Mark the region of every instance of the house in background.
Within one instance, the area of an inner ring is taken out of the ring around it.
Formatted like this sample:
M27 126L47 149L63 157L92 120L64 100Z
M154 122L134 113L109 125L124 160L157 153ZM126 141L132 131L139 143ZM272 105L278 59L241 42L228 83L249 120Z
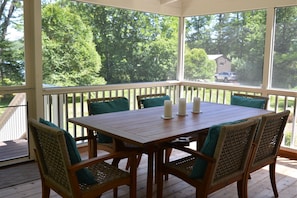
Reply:
M231 61L222 54L216 54L212 55L208 55L208 59L210 60L214 60L216 63L217 67L216 68L216 72L214 73L227 72L231 72Z

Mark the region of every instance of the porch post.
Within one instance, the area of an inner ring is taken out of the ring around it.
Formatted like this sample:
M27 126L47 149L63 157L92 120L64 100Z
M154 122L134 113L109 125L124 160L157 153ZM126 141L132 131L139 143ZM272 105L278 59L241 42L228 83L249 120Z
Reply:
M41 0L23 0L24 6L24 29L25 51L25 57L26 83L25 88L27 89L28 113L28 118L33 118L37 119L43 116L43 111L42 88L42 57L41 24ZM34 160L33 143L32 138L29 134L29 146L30 154L29 158Z
M185 37L185 18L183 17L179 17L179 30L178 53L178 57L177 74L176 79L179 81L183 81L184 79L184 55ZM183 90L183 86L178 86L176 91L176 97L174 97L178 100L181 96L182 97Z

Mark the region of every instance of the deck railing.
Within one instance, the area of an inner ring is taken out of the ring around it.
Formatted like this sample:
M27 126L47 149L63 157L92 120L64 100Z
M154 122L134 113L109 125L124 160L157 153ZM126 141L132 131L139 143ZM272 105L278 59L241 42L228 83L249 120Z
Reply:
M24 93L18 93L16 94L15 94L12 100L8 106L1 106L0 121L0 141L4 141L20 139L27 139L27 105L26 94Z
M291 112L290 118L285 130L285 136L283 140L282 146L293 148L297 149L296 114L296 102L297 92L281 90L265 89L254 87L237 86L236 84L227 83L215 84L196 82L187 82L169 81L167 82L137 83L99 86L84 87L60 88L45 88L43 93L44 101L44 118L49 120L55 123L61 127L67 130L76 137L82 136L86 134L86 129L74 125L68 122L68 118L84 116L88 115L87 105L86 100L90 98L103 97L123 96L129 99L130 103L130 110L137 110L137 105L136 96L151 93L165 93L169 95L175 104L179 97L187 98L187 102L191 102L194 97L198 96L203 101L225 104L230 104L230 98L233 93L246 93L256 95L268 96L269 100L268 109L278 112L289 109Z

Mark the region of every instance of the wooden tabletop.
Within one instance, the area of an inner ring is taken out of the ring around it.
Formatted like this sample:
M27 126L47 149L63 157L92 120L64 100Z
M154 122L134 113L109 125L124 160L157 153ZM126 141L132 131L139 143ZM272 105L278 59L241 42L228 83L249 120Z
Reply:
M163 142L170 141L180 136L188 136L192 135L198 131L209 128L213 125L228 122L260 116L272 112L267 110L231 105L226 105L213 103L201 102L201 113L197 114L192 114L192 103L187 104L187 116L177 116L177 105L173 106L173 119L166 120L161 118L164 112L164 106L159 107L147 108L139 110L110 113L77 118L72 118L68 120L73 123L87 128L93 130L98 130L107 135L140 146L145 146L159 144Z

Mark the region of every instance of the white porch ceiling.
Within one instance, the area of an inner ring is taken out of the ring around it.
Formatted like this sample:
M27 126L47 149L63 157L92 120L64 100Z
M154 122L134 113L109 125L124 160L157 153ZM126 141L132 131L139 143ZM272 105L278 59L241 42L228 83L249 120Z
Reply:
M87 2L102 5L115 7L142 11L162 14L176 16L190 16L210 14L240 11L258 9L272 8L277 7L286 6L297 5L297 0L76 0L78 1Z

